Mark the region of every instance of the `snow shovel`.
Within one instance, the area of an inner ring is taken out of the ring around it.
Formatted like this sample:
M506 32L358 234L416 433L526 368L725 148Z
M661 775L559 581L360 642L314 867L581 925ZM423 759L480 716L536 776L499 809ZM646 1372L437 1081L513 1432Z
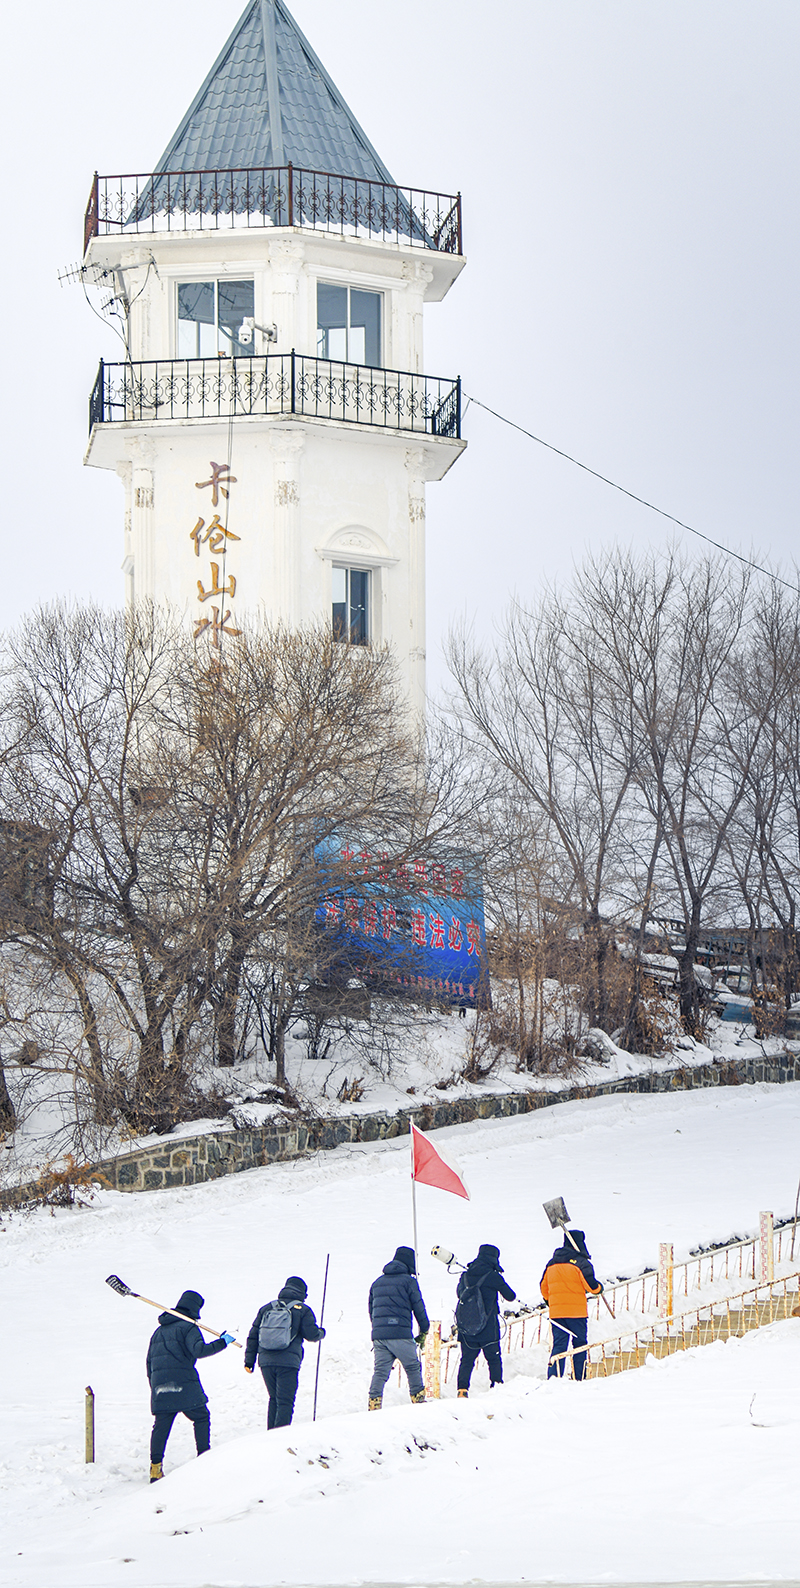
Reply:
M163 1312L167 1312L185 1321L195 1323L203 1332L221 1338L223 1331L217 1331L189 1316L135 1292L129 1287L116 1275L110 1275L105 1281L119 1296L128 1296L141 1300L145 1303ZM232 1341L240 1349L244 1348L238 1341Z
M579 1251L577 1244L566 1226L569 1221L569 1215L563 1198L560 1197L542 1204L547 1215L552 1228L560 1227L575 1250ZM601 1298L613 1318L615 1316L613 1309L607 1300L604 1293L601 1293Z

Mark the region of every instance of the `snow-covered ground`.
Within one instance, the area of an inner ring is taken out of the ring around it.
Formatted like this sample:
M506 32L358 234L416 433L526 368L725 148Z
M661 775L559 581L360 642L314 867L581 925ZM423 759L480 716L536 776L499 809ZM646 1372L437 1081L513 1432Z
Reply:
M126 1197L104 1192L89 1209L6 1217L0 1239L3 1286L4 1433L0 1455L0 1582L19 1588L189 1588L276 1584L798 1580L800 1572L796 1514L800 1474L800 1319L587 1385L543 1382L538 1352L516 1352L507 1363L507 1384L489 1394L483 1369L475 1373L471 1400L457 1403L451 1377L442 1403L413 1408L394 1379L380 1415L364 1411L371 1362L366 1307L368 1284L411 1230L407 1141L345 1148L185 1190ZM472 1202L418 1188L422 1286L431 1314L450 1324L455 1283L427 1253L435 1240L467 1259L484 1239L499 1244L507 1277L523 1299L537 1300L539 1275L554 1244L541 1201L563 1194L576 1224L585 1225L600 1276L632 1274L656 1261L659 1240L672 1240L678 1260L694 1246L755 1232L760 1209L791 1215L800 1163L800 1087L757 1086L656 1097L625 1096L570 1104L520 1119L471 1124L436 1133L470 1182ZM180 1418L168 1446L164 1483L147 1484L149 1418L143 1354L157 1315L138 1301L119 1299L102 1281L115 1271L136 1289L170 1304L187 1285L203 1291L207 1322L244 1335L257 1309L292 1272L302 1273L318 1310L326 1252L331 1258L318 1422L310 1424L316 1351L307 1352L294 1427L266 1434L264 1385L243 1373L242 1353L233 1348L200 1368L211 1401L213 1449L201 1462L194 1459L189 1423ZM97 1463L82 1465L85 1385L97 1393Z

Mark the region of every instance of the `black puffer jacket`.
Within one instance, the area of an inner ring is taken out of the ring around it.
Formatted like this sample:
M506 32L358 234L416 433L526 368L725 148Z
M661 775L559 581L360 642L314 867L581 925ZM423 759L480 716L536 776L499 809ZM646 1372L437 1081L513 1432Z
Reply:
M459 1327L459 1336L473 1344L487 1344L499 1339L500 1332L499 1313L499 1295L510 1302L516 1299L516 1294L503 1278L503 1271L499 1262L499 1249L492 1245L480 1245L477 1257L468 1264L461 1278L460 1285L462 1289L466 1285L479 1288L487 1316L486 1322L478 1335L469 1337Z
M292 1306L292 1337L288 1346L280 1350L259 1350L259 1333L263 1314L273 1306L272 1302L267 1303L259 1309L249 1332L245 1352L245 1367L252 1369L257 1359L259 1366L300 1368L304 1354L303 1341L315 1342L325 1338L325 1329L317 1324L313 1311L305 1302L308 1287L299 1276L291 1276L278 1294L279 1300Z
M217 1355L227 1347L222 1339L205 1342L196 1322L184 1322L166 1311L159 1316L159 1326L151 1337L147 1354L147 1373L151 1388L151 1413L196 1410L208 1403L195 1366L196 1359ZM197 1319L204 1303L201 1295L193 1291L185 1291L175 1309Z
M372 1340L413 1339L412 1314L421 1332L429 1329L429 1320L415 1274L415 1258L413 1249L399 1246L393 1260L384 1266L382 1274L373 1282L369 1294L369 1314L372 1325Z

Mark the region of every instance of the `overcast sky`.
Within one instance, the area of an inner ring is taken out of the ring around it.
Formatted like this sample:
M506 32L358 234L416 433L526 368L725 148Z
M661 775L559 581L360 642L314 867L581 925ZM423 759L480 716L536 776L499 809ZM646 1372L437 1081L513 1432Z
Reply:
M426 310L427 371L462 376L465 391L714 537L792 571L798 549L798 197L800 5L794 0L438 0L293 0L293 13L397 181L463 195L467 267L444 303ZM3 254L3 624L60 593L115 604L122 599L122 490L114 475L82 468L88 395L101 354L114 359L119 343L91 314L78 287L58 288L56 270L80 257L83 213L93 173L150 171L242 10L242 0L139 0L135 8L44 0L37 7L16 5L6 21L3 120L6 244ZM471 406L466 414L467 453L442 483L428 489L428 652L433 683L440 675L439 646L451 620L466 612L487 632L513 594L525 601L546 579L564 579L589 546L663 544L669 526ZM701 543L679 535L693 556Z

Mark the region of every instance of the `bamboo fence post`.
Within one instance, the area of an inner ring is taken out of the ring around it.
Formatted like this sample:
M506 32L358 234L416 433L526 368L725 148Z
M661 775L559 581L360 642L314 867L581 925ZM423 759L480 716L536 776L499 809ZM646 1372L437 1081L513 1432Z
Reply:
M657 1291L658 1299L659 1317L671 1321L673 1314L673 1243L660 1243L659 1251L658 1287Z
M774 1278L774 1222L772 1212L761 1212L759 1224L760 1262L760 1278L763 1283L771 1283Z

